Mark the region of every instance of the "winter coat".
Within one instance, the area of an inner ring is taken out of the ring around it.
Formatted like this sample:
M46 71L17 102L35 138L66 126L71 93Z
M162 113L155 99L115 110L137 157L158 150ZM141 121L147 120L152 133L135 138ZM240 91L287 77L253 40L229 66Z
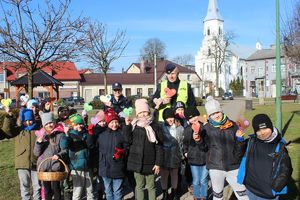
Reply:
M183 134L178 131L174 124L174 127L167 126L164 124L163 123L162 128L164 137L163 141L164 159L163 165L162 167L166 168L170 168L175 169L180 167L181 159L182 161L183 157L180 147L180 143L182 143ZM174 132L171 136L171 131L173 132L174 130ZM178 142L177 140L178 138Z
M21 128L22 127L16 125L16 121L17 121L15 117L11 117L7 115L4 119L4 121L2 129L6 135L7 138L11 138L16 137L14 138L15 142L15 169L23 169L36 170L37 158L34 154L33 152L36 139L35 130L36 132L35 126L32 126L32 130L25 130Z
M64 134L64 130L62 125L56 125L56 126L52 132L51 135L45 135L43 141L41 142L36 142L34 149L34 155L39 158L38 159L38 166L40 166L40 163L45 159L51 157L55 155L59 156L60 159L64 159L67 155L67 153L66 149L62 150L61 145ZM65 170L63 165L60 161L48 159L41 165L40 171L61 171Z
M208 148L206 142L205 143L206 132L203 128L203 127L202 123L199 132L201 140L197 142L193 139L193 131L190 125L184 130L183 149L184 154L187 153L187 159L189 164L192 165L204 165L206 164L206 160Z
M163 165L163 150L162 146L163 142L163 134L160 125L156 122L153 121L150 125L154 131L156 138L158 142L156 143L151 143L147 137L145 128L137 126L132 131L132 125L128 125L124 126L124 134L126 143L129 145L129 154L127 164L127 170L128 170L143 174L153 174L152 167L153 169L154 165L161 166Z
M75 170L86 171L90 169L91 167L89 161L89 149L93 146L87 140L87 132L88 131L84 130L80 132L73 130L68 131L68 136L64 135L62 140L61 147L63 150L67 150L68 152L69 157L70 161L69 166L71 170Z
M122 158L114 159L114 155L116 151L115 148L124 149L124 143L125 141L122 133L120 129L114 131L108 128L107 129L107 130L101 134L99 135L97 143L98 144L99 156L99 176L113 178L122 178L124 177L125 165L125 151Z
M124 108L132 107L132 102L125 97L126 96L121 95L118 100L118 102L114 97L112 93L111 97L112 97L110 101L111 103L111 105L114 111L118 114L123 111ZM106 110L110 107L105 106L104 109L105 110Z
M255 134L249 136L249 139L246 140L247 144L247 148L243 158L240 165L238 175L238 183L245 184L246 188L258 196L265 198L275 198L278 194L287 194L287 185L290 179L293 170L292 167L291 161L286 148L286 144L285 139L281 138L280 134L271 142L265 143L258 139ZM250 169L254 169L255 167L259 168L259 170L254 170L250 171ZM249 180L255 180L255 182L250 182L249 184ZM259 171L260 169L268 169L267 170ZM260 166L255 166L259 164ZM261 166L262 164L265 166Z
M206 142L208 146L208 150L207 159L206 163L207 169L215 169L219 170L228 171L238 169L242 157L237 154L240 148L245 148L245 143L237 140L236 134L238 127L235 122L231 121L234 125L226 129L221 129L213 126L209 123L205 124L204 128L206 132Z

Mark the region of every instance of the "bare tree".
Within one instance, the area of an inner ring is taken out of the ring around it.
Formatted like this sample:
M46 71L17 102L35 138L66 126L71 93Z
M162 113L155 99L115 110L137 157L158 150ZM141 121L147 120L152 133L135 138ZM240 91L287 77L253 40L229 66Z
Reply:
M297 1L293 16L291 19L287 20L283 29L283 41L285 54L296 64L300 64L300 1Z
M86 21L80 17L75 18L70 16L68 13L68 8L72 0L60 0L54 5L50 3L50 0L45 0L42 6L33 4L33 1L27 0L0 0L0 4L2 12L2 17L0 20L0 52L8 57L12 61L17 62L16 68L23 68L27 69L28 75L28 93L31 98L33 94L33 73L39 69L50 65L56 61L65 61L74 58L80 48L81 40L80 30L82 29Z
M111 63L119 58L120 58L128 44L128 42L126 39L126 32L119 30L112 36L108 37L108 31L106 26L101 23L96 22L94 23L90 23L87 33L87 38L85 55L90 63L94 66L93 67L99 71L104 73L104 80L105 92L107 95L107 72L111 70Z
M217 90L219 96L219 77L220 73L224 72L229 69L225 69L225 64L226 60L232 56L232 52L229 48L230 44L232 44L235 37L234 33L232 32L228 32L223 35L221 34L213 36L211 45L209 47L207 56L213 60L214 69L216 74L216 78L215 87ZM213 90L213 96L215 92Z
M152 62L154 62L154 56L155 54L157 58L165 58L166 56L165 50L166 48L165 44L159 39L157 38L151 38L146 41L141 51L141 56L144 60L148 60Z
M175 58L172 59L172 61L176 63L184 66L189 65L193 64L191 63L194 62L194 56L190 54L183 54L185 55L180 55L175 57Z

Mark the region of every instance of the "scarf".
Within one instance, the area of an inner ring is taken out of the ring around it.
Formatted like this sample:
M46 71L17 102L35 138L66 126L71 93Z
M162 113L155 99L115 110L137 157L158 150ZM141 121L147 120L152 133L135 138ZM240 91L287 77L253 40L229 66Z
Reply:
M213 120L210 117L208 120L209 123L213 126L217 128L223 129L227 129L233 126L233 124L229 119L227 116L228 115L223 114L223 117L221 121L219 122L217 122Z
M148 140L150 141L148 142L154 143L158 143L157 139L156 138L155 133L151 126L149 125L152 123L153 119L152 117L147 117L149 118L135 118L132 122L132 124L131 122L133 128L132 129L132 130L137 126L144 128L145 128Z
M273 141L278 135L278 132L276 128L274 128L272 133L271 136L264 141L265 143L269 143Z

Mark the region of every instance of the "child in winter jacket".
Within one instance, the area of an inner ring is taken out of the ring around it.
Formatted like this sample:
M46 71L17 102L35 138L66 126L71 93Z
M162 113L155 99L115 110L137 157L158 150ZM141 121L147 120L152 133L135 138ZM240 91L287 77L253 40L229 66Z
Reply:
M185 108L185 104L183 102L180 101L176 102L176 103L173 109L176 116L178 117L176 117L180 122L182 127L183 126L185 129L188 125L187 120L184 115Z
M206 142L208 146L208 150L206 166L209 171L213 192L213 199L216 200L223 199L223 193L225 178L233 190L237 199L242 200L248 200L248 197L246 193L246 189L244 185L237 182L237 177L238 169L240 164L241 158L238 153L240 148L245 148L245 143L239 141L237 136L240 131L236 123L231 120L223 113L219 102L215 100L212 96L208 96L205 105L206 112L208 117L208 122L204 126L206 133Z
M287 185L292 173L292 167L290 158L287 150L285 141L281 136L279 131L273 125L269 117L265 114L258 114L253 118L252 123L254 134L249 136L247 140L247 149L240 166L238 176L239 183L243 183L246 187L249 198L251 200L279 199L279 194L287 194Z
M66 150L62 150L61 145L64 133L64 128L62 124L56 124L54 117L52 112L44 113L40 112L43 128L35 133L38 135L34 149L34 155L38 157L38 166L41 165L40 171L47 172L63 171L64 167L58 159L65 159L67 154ZM60 200L61 196L60 181L43 181L42 183L44 188L45 194L45 200L52 200L52 196L54 196L54 200ZM45 161L40 165L43 160L50 157L51 159Z
M175 126L175 122L174 113L171 108L166 108L163 112L164 125L162 123L162 128L164 136L163 144L164 156L164 160L163 165L161 169L161 185L163 192L163 200L172 199L176 200L180 198L177 196L178 178L178 170L180 166L182 158L183 158L181 152L180 147L180 143L182 143L183 133L178 131L181 130ZM171 183L172 189L170 196L168 194L168 180L170 174L171 179Z
M187 159L189 165L190 165L192 176L193 191L193 195L195 200L202 200L207 198L208 178L208 171L206 167L207 145L205 139L206 134L203 128L203 124L197 119L200 115L199 111L198 111L197 107L190 107L185 110L185 116L189 123L189 126L185 129L184 133L184 137L183 144L184 154Z
M136 183L136 200L142 200L146 199L144 196L144 188L148 189L148 200L156 200L155 176L153 175L160 173L160 168L163 163L163 151L162 147L163 139L163 134L160 125L154 121L150 114L150 109L146 99L136 99L135 104L136 117L130 124L130 120L126 117L125 120L126 125L124 128L124 134L127 144L129 144L129 154L127 164L127 170L133 171Z
M88 136L87 130L84 125L84 121L79 114L74 114L69 117L69 127L65 127L66 138L64 138L62 146L63 149L67 149L70 161L70 165L71 173L73 184L73 195L72 200L80 200L84 189L86 190L87 200L93 200L94 198L92 180L91 181L92 173L91 167L89 164L89 150L92 146L87 139L87 134Z
M9 117L10 125L6 125L9 129L9 133L10 137L15 137L15 169L17 170L20 183L20 187L22 200L30 199L31 189L31 185L33 192L32 198L35 200L40 200L41 196L40 191L41 188L37 176L37 159L33 152L36 140L35 130L39 130L38 124L35 122L33 110L29 109L23 108L20 111L19 115L20 122L20 126L16 126L16 122L15 118L11 116Z
M125 158L124 160L125 153L124 142L125 142L119 123L119 119L117 113L111 109L108 109L105 113L105 121L108 127L103 133L99 135L97 143L99 151L99 171L98 169L99 176L101 176L103 180L105 189L106 199L111 200L109 199L116 200L121 200L123 196L122 186L125 174L124 175L125 169Z

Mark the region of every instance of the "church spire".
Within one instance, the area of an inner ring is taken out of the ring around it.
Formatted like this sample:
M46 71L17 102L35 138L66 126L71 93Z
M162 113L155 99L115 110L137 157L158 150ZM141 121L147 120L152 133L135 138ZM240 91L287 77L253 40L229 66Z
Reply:
M209 2L207 14L204 20L204 22L206 21L213 20L217 20L224 21L220 14L217 2L217 0L209 0Z

